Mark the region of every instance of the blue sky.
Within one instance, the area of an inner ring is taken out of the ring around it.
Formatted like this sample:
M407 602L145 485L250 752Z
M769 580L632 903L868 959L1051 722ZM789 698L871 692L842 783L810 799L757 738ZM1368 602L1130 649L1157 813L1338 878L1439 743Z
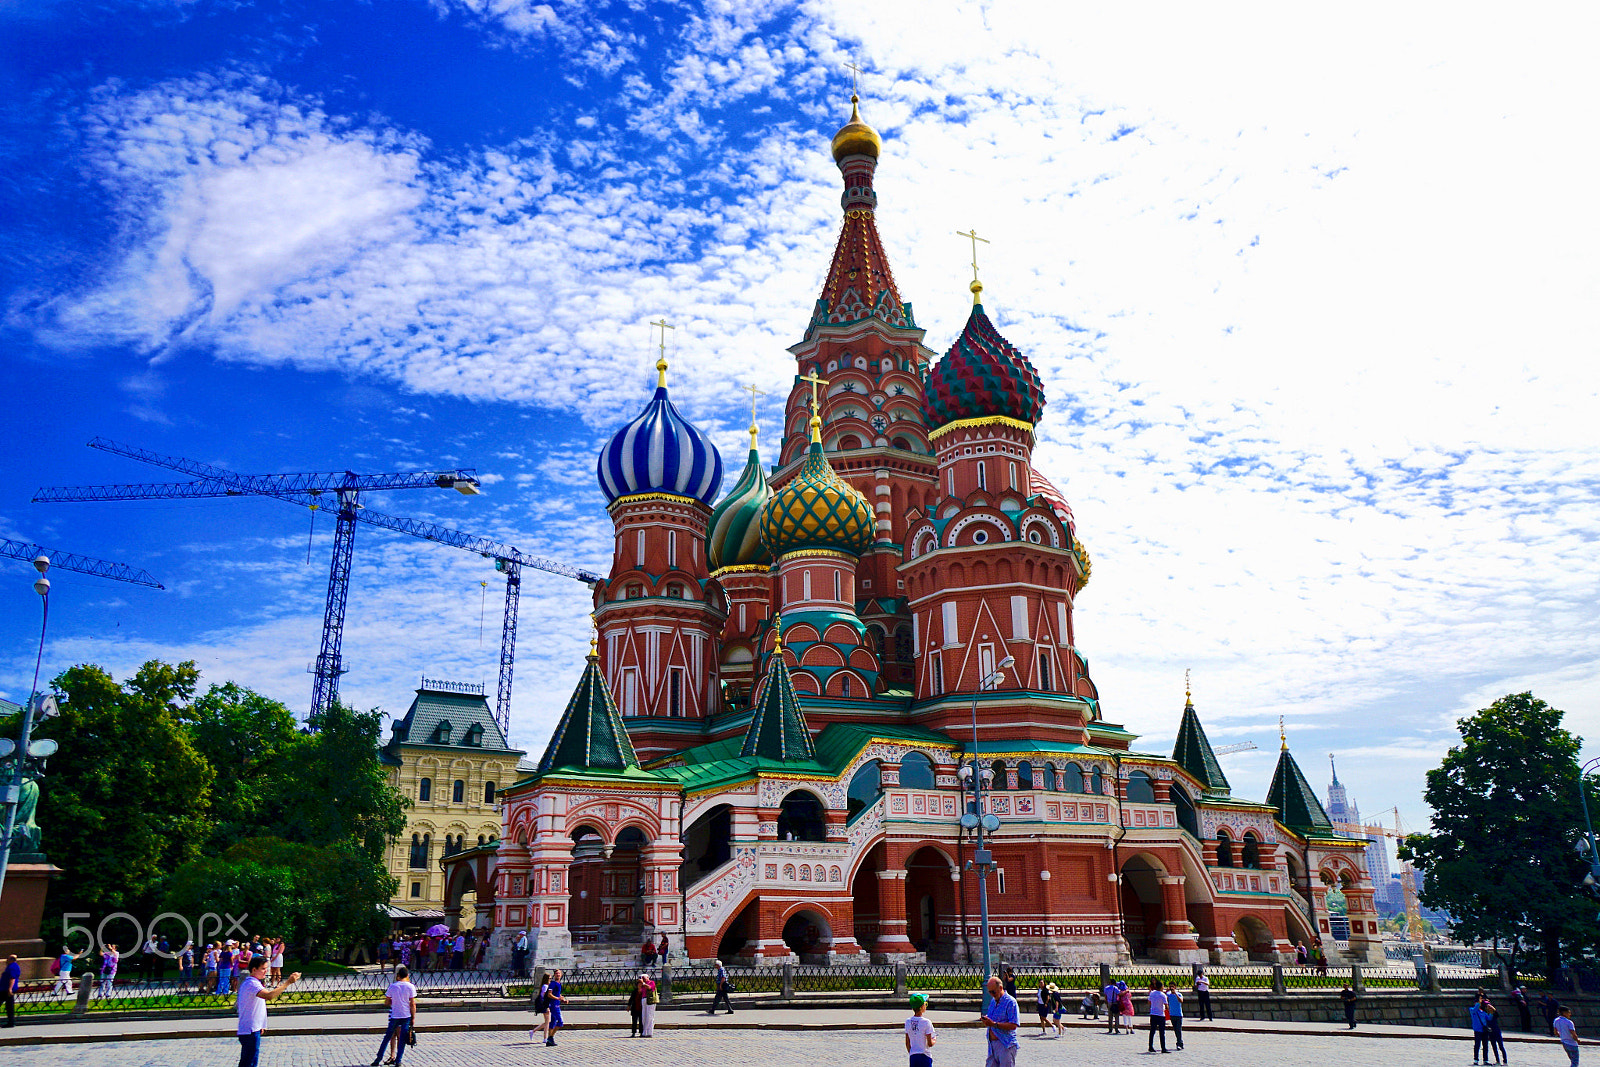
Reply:
M607 564L609 532L592 472L595 450L653 386L650 319L669 318L674 398L739 463L747 381L769 391L762 421L771 427L837 230L837 176L824 145L846 114L849 60L865 67L863 113L885 135L878 220L902 291L941 351L965 317L968 247L953 231L979 228L990 314L1041 370L1050 399L1037 458L1071 500L1096 565L1077 623L1108 711L1165 750L1176 727L1185 667L1214 741L1254 740L1262 749L1226 758L1240 793L1264 795L1281 714L1311 780L1324 787L1327 751L1366 812L1397 804L1418 824L1422 775L1448 745L1453 719L1502 693L1531 686L1599 737L1596 393L1594 148L1593 10L1561 4L1493 22L1449 6L1341 8L1338 23L1272 6L1231 11L1058 4L535 4L522 1L11 3L0 4L5 182L0 185L0 358L13 401L0 534L145 566L169 585L165 594L58 575L48 665L95 660L122 674L149 656L197 659L209 680L237 679L303 708L320 624L330 528L288 505L269 501L44 506L27 503L37 485L163 480L158 472L83 447L95 435L250 471L477 467L486 494L395 493L371 506L483 533L589 568ZM499 584L484 560L362 529L345 641L347 697L400 712L419 674L494 681ZM580 667L587 634L583 588L563 578L528 578L513 735L540 750ZM27 685L36 622L25 564L0 615L0 692L16 697Z

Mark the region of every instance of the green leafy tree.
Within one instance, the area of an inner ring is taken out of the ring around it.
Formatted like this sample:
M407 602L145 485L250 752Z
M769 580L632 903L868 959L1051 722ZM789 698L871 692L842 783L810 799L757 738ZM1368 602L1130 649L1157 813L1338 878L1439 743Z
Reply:
M295 842L318 844L350 844L358 854L382 865L389 842L405 828L405 802L392 787L378 758L381 730L381 711L359 712L337 702L307 722L310 731L295 748L279 782L277 836Z
M59 717L42 724L38 733L56 740L60 746L42 786L39 817L46 854L68 874L53 885L47 898L46 934L58 933L63 912L88 912L94 921L117 910L148 918L162 898L168 875L199 853L210 831L207 811L214 770L194 748L181 714L193 692L198 675L193 662L170 665L151 660L122 685L97 666L75 666L56 678L55 687L69 695Z
M246 838L273 831L279 823L278 807L283 792L282 779L293 762L293 751L301 739L292 712L283 704L232 682L212 686L184 712L195 749L217 773L211 792L209 851L221 851Z
M1451 914L1455 933L1467 941L1494 939L1537 946L1548 975L1558 975L1563 960L1596 940L1596 903L1585 894L1580 883L1587 871L1575 848L1583 828L1577 757L1581 741L1562 727L1563 713L1527 692L1507 696L1458 723L1462 743L1451 748L1438 768L1428 772L1425 798L1433 811L1430 833L1412 835L1400 844L1399 855L1426 873L1422 903Z

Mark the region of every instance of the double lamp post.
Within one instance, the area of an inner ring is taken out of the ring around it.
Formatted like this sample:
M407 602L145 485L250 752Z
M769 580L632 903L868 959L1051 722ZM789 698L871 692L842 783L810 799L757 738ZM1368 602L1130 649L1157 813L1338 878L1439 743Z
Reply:
M985 834L995 832L999 826L998 817L984 810L983 793L993 783L994 773L992 769L979 767L977 707L979 693L995 688L1005 676L1005 670L1014 665L1014 657L1007 655L992 672L980 679L971 701L973 736L972 750L969 761L961 765L958 772L964 789L970 786L972 794L969 810L961 815L961 827L975 833L975 845L972 859L965 866L977 870L978 880L981 944L984 987L984 1009L987 1013L990 999L987 984L991 969L990 933L987 894L987 877L995 867L992 852L986 845Z

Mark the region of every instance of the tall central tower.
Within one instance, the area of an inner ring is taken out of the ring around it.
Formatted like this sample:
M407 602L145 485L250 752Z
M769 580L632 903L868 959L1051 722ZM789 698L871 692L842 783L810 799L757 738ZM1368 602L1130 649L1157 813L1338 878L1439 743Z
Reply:
M935 466L922 411L923 375L934 354L922 344L925 331L917 327L911 305L899 293L876 224L874 178L882 148L881 137L860 118L858 99L853 96L850 121L833 137L831 149L842 178L842 222L835 251L802 341L789 349L797 361L795 382L787 402L778 469L772 480L775 491L799 472L811 444L808 378L813 374L827 382L819 402L820 439L835 472L865 497L873 511L871 541L860 556L853 590L847 592L871 637L887 686L907 688L911 685L911 619L905 605L905 587L895 568L900 560L908 510L926 505L936 494Z

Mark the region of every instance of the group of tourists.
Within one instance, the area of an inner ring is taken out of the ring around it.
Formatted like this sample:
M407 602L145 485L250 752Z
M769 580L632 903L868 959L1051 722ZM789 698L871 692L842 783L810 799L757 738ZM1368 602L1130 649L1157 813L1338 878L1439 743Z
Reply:
M130 963L130 972L146 983L164 977L166 960L171 959L177 964L177 988L219 995L235 995L247 977L249 962L258 956L268 968L268 980L274 983L281 981L285 949L285 940L257 934L243 940L225 939L197 947L193 941L187 941L175 953L165 938L147 940L140 951L123 954L118 943L110 942L101 946L97 970L98 977L97 994L101 997L112 997L125 959ZM67 996L72 994L71 978L78 958L64 946L50 966L54 979L53 996Z
M380 972L387 974L392 967L404 967L411 973L430 971L461 970L480 965L487 950L488 937L461 933L449 934L404 936L396 934L379 943L376 954Z

